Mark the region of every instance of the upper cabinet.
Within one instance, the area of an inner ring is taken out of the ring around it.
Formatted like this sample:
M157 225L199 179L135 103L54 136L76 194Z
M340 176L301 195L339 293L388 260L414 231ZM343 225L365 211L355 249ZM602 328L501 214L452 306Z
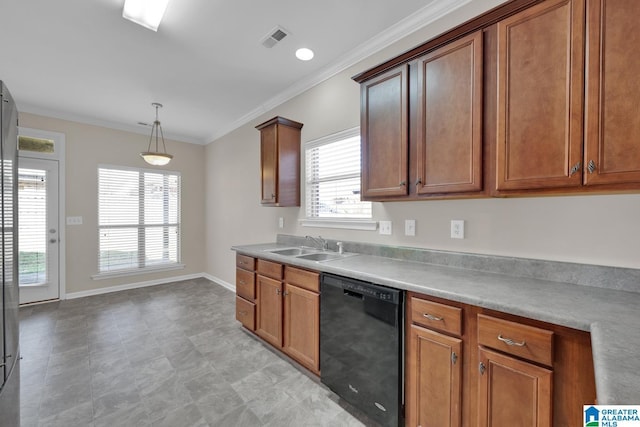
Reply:
M498 190L534 189L575 186L581 186L582 131L584 24L584 8L581 0L548 0L499 22L497 26L498 41L497 68L498 77L497 124L497 169L496 186Z
M637 27L640 17L640 2L636 0L589 0L587 4L587 51L586 74L586 125L584 167L584 185L597 187L603 184L618 184L637 189L639 187L628 184L640 183L640 92L640 81L637 76L640 65L640 57L637 53L640 48L640 32Z
M408 64L403 64L361 83L362 185L363 198L370 200L400 200L425 196L482 191L482 32L477 32L422 56Z
M640 1L634 0L512 0L353 78L361 84L362 198L375 201L418 200L425 198L581 194L640 190L640 82L635 75L640 67L640 33L636 28L640 15Z
M417 95L416 150L414 183L417 194L457 193L482 190L482 134L483 40L481 32L476 32L417 59Z
M409 145L408 122L408 65L402 65L366 82L361 85L361 113L362 169L361 182L363 199L373 199L392 196L403 196L408 194L408 149Z
M300 206L300 153L301 131L303 124L278 116L255 127L260 131L261 173L261 203L265 206L277 206L281 207L294 206Z

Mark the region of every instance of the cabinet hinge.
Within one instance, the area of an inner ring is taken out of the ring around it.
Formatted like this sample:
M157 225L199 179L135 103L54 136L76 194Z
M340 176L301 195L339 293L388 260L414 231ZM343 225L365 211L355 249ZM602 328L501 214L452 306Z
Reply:
M451 360L452 364L454 364L455 365L458 359L458 357L456 353L454 352L452 352L451 356Z
M482 362L480 362L479 365L479 371L482 376L486 370L486 367L484 363Z

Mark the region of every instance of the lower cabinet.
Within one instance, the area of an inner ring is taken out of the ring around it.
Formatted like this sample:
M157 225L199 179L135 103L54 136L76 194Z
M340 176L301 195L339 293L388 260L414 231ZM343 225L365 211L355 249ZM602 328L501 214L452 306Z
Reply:
M409 292L407 298L405 403L406 407L406 425L412 427L450 426L477 427L573 427L583 417L583 405L596 403L595 380L590 335L586 332L447 300Z
M461 425L461 415L462 344L462 340L444 335L416 325L410 325L408 344L409 359L406 398L407 414L407 425L427 427L457 427Z
M319 374L319 316L320 310L319 273L284 265L261 259L257 259L255 286L255 322L251 322L243 312L249 313L249 303L245 298L237 297L236 306L236 317L248 329L252 330L261 338L276 348L282 351L315 374ZM246 283L245 273L241 272L236 281L242 280ZM245 292L244 287L236 284L237 292Z
M282 297L282 285L281 281L258 275L257 278L257 298L258 300L256 333L267 342L277 347L281 347L283 334L282 327L282 308L283 304Z
M478 427L520 426L525 427L551 427L553 423L552 418L553 413L552 370L545 368L480 347L479 351L480 365L479 422Z

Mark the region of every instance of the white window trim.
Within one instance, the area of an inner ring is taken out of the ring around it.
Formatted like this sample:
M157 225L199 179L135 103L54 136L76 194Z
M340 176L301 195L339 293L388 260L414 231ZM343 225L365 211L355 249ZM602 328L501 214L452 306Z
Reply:
M187 266L182 263L182 241L178 246L178 259L181 261L172 264L154 265L141 268L126 269L111 271L99 272L91 276L92 280L99 280L130 276L183 269ZM149 168L132 167L128 166L108 164L98 164L96 171L97 176L101 168L150 173L165 173L178 175L182 181L182 176L181 172L173 170L161 170ZM97 200L96 211L99 216L99 200ZM180 213L180 228L182 233L182 213ZM183 202L180 199L180 210ZM98 224L98 229L101 227ZM180 235L182 240L182 234ZM182 188L181 193L182 196Z
M349 229L356 230L373 231L377 230L378 223L371 218L354 219L342 218L312 218L306 217L299 220L299 224L304 227L323 228ZM305 156L304 163L306 166L306 150L361 135L359 126L328 135L305 143L304 148ZM306 197L306 171L305 169L305 199ZM306 205L305 207L305 217L306 215Z

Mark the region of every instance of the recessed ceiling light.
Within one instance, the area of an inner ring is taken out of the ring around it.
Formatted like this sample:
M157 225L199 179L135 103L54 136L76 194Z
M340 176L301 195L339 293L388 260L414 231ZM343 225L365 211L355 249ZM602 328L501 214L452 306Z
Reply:
M123 17L142 26L157 32L157 30L162 19L169 1L170 0L125 0L123 11Z
M303 61L307 61L312 59L314 57L314 53L311 49L305 48L301 48L297 50L295 54L298 59Z

